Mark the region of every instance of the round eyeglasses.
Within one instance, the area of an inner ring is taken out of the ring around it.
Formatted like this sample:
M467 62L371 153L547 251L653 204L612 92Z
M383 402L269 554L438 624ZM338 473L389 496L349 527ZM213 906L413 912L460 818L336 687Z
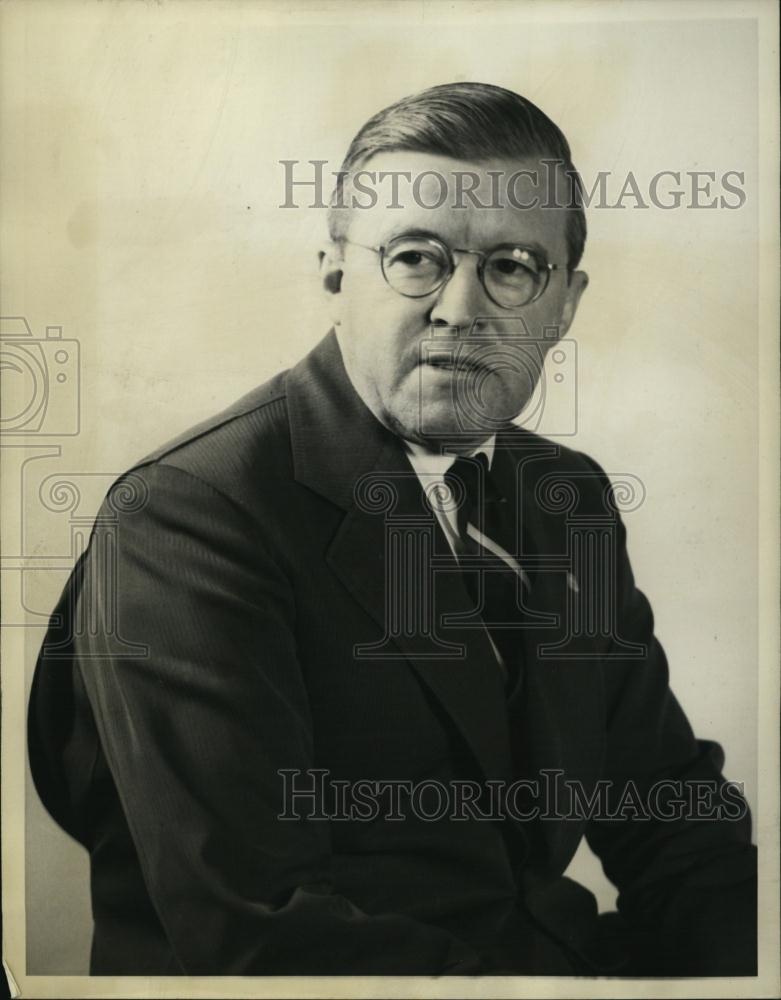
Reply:
M515 309L528 305L541 297L548 285L551 272L555 270L567 270L566 265L549 264L541 251L518 244L501 244L489 250L450 249L445 243L433 237L413 235L399 235L383 246L369 246L344 239L345 242L379 254L382 273L388 285L400 295L411 298L423 298L437 291L451 279L456 267L454 253L470 254L478 257L477 271L478 277L488 297L498 306L505 309Z

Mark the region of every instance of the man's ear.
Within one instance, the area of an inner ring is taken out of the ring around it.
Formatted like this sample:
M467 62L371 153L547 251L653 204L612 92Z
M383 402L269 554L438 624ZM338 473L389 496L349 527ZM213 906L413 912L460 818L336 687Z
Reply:
M571 272L559 325L561 338L565 336L574 320L580 299L588 284L588 276L586 272L577 270Z
M326 292L331 296L337 295L341 290L341 285L343 270L343 248L337 241L329 241L321 247L318 254L320 275Z

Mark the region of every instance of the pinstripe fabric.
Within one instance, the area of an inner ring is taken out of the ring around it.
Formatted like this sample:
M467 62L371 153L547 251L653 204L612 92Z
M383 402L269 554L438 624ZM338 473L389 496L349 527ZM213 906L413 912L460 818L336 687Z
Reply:
M446 635L462 652L431 658L431 635L386 633L385 521L354 501L360 477L380 473L398 483L399 509L409 515L420 509L420 491L400 443L376 423L350 386L331 334L303 362L141 462L114 486L101 511L88 552L76 568L57 608L39 660L30 703L30 760L38 792L56 820L90 850L95 927L91 970L97 974L565 974L616 966L600 950L594 897L562 876L584 832L618 886L626 927L643 946L637 954L661 973L751 962L746 900L753 861L748 822L702 824L496 820L279 820L286 803L280 770L324 769L338 781L505 780L557 768L589 792L600 781L632 777L642 788L660 774L722 780L719 748L695 739L670 689L649 606L634 585L619 524L617 596L621 635L647 647L642 661L621 660L596 639L582 662L536 656L551 631L525 634L524 697L507 700L485 634L454 625ZM595 509L603 494L605 476L589 458L510 430L499 438L506 476L522 466L529 472L528 497L546 473L579 475L586 509ZM523 530L538 553L563 552L566 528L561 518L531 506ZM568 597L566 582L539 573L530 600L539 620L563 615ZM467 613L468 597L455 574L442 573L436 596L448 613Z

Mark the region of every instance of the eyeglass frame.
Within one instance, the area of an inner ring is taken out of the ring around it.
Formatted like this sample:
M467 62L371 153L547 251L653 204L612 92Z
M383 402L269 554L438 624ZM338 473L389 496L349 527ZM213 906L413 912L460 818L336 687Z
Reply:
M386 244L378 246L365 245L340 236L339 242L373 251L379 255L381 272L386 283L395 293L410 299L421 299L440 291L452 278L457 265L453 255L457 253L469 254L478 257L477 275L484 292L493 303L500 308L509 310L523 308L539 300L547 289L552 271L561 270L572 272L574 269L567 265L549 263L541 251L520 243L501 243L486 250L477 250L462 248L450 248L444 241L432 236L412 232L397 234ZM419 239L442 249L445 253L449 268L439 283L427 292L417 295L410 294L400 291L392 285L386 274L384 263L386 251L392 243L406 239ZM534 256L541 265L545 277L539 289L533 297L520 305L506 306L496 300L487 288L484 275L485 260L495 252L506 248L523 251Z

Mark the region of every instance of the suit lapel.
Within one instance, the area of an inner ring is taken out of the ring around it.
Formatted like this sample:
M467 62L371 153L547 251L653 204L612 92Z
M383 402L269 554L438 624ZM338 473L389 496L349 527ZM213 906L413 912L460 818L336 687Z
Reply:
M421 504L410 501L423 499L418 483L408 479L399 490L399 504L393 514L370 512L357 506L349 511L328 553L328 563L353 596L382 629L382 639L373 647L356 648L354 656L365 658L369 670L373 658L407 660L443 706L471 748L487 778L507 778L510 774L510 759L503 680L485 631L442 625L443 612L466 615L472 606L457 570L434 565L428 556L439 547L434 539L441 529L433 523L431 535L426 535L424 516L404 517ZM390 462L377 474L392 477ZM405 547L407 558L397 558Z
M565 516L557 517L541 508L536 496L536 485L542 472L550 471L560 449L549 441L528 437L523 446L509 449L517 473L521 553L531 567L533 584L529 600L529 627L524 630L524 685L516 691L510 705L511 737L516 755L526 775L541 783L540 808L548 808L563 817L572 811L572 790L565 782L576 782L589 793L600 773L604 749L605 711L599 661L558 659L545 654L545 648L560 638L566 627L568 588ZM550 865L558 871L567 864L582 834L583 823L571 821L541 824Z
M380 626L382 639L372 647L358 647L354 654L371 665L372 657L408 661L451 718L488 778L510 779L511 771L506 699L502 677L484 629L444 624L442 614L466 617L472 606L462 581L448 547L399 439L381 426L356 394L344 369L336 339L332 333L288 376L288 398L296 479L345 509L345 516L327 554L327 563L353 597Z
M355 651L370 664L372 657L407 660L455 723L488 778L513 778L512 755L521 763L524 776L554 775L580 782L588 789L598 774L604 745L604 708L597 661L569 661L546 657L542 648L559 638L565 620L567 592L565 519L540 509L534 494L539 476L560 466L558 446L517 429L498 436L496 473L501 489L520 499L516 551L533 576L524 642L524 680L509 705L486 631L442 622L442 613L466 618L473 607L458 573L430 557L449 550L398 438L377 421L351 386L333 331L288 375L288 403L296 480L340 506L346 514L327 552L327 563L356 601L381 628L379 644ZM582 833L581 823L544 823L550 857L564 858ZM559 812L565 809L569 791L563 787L556 803ZM399 614L400 599L407 599L409 615ZM428 603L430 613L417 613Z

